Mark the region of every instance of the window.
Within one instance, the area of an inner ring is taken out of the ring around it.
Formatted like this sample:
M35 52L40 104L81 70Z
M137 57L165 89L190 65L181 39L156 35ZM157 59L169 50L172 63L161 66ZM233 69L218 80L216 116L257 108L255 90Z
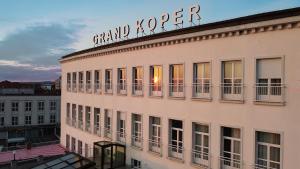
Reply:
M100 121L100 108L94 108L94 134L99 135L97 136L101 136L101 132Z
M209 127L210 126L196 123L193 123L193 142L192 157L193 163L208 167L209 167Z
M25 116L25 125L31 125L31 116Z
M38 115L38 124L43 124L44 122L44 115Z
M72 74L72 91L75 92L77 91L77 74L78 73L74 72Z
M56 115L54 114L50 114L50 123L52 124L56 123Z
M82 130L83 130L83 106L82 105L78 105L78 122L77 127Z
M71 151L74 152L76 151L76 139L73 137L72 136L71 143Z
M30 101L26 101L25 104L25 111L31 111L32 109L32 102Z
M77 123L76 116L76 104L72 104L72 126L75 127L76 127L76 121Z
M107 109L105 109L105 117L104 121L105 123L104 136L108 138L111 138L112 134L112 127L111 129L112 125L112 111Z
M169 96L176 97L184 97L184 68L183 64L178 64L174 65L170 65L169 74L170 72L169 79Z
M95 70L94 75L94 92L98 94L102 93L101 92L101 71L99 70Z
M16 116L12 116L12 125L18 125L18 117Z
M143 144L142 146L143 139L142 134L142 116L138 114L132 114L132 145L138 147L142 148Z
M44 111L45 103L44 101L38 101L38 111Z
M281 144L281 138L280 134L263 132L257 131L256 134L256 167L260 169L270 169L268 168L276 169L280 169L282 168L281 155L282 151Z
M11 108L12 112L17 112L19 109L19 103L17 102L12 102L11 105L12 107Z
M55 111L56 109L56 101L50 101L50 111Z
M69 73L67 73L67 91L71 91L71 74Z
M132 94L135 95L143 95L143 68L142 66L137 66L139 67L133 67L133 74L132 78L133 76L132 85Z
M66 138L66 149L69 150L70 150L70 137L67 133Z
M193 72L193 97L196 98L211 98L211 64L208 62L204 63L194 63Z
M149 118L149 150L153 152L160 153L161 153L161 119L159 117L155 117L151 116Z
M222 127L222 144L221 151L222 149L221 155L221 159L220 157L222 167L226 168L228 167L237 168L241 168L241 130L237 128Z
M141 169L141 161L135 159L131 159L131 169Z
M117 89L118 94L126 94L127 92L127 83L126 85L127 81L126 83L127 77L126 73L126 68L118 68L118 83L117 85L118 89L117 87L118 91Z
M284 88L282 81L283 77L282 68L282 59L280 58L269 58L267 59L257 59L256 62L256 101L280 102L283 102L283 86Z
M5 103L4 102L0 102L0 112L4 112L5 108Z
M149 85L150 91L150 96L162 96L162 76L163 78L162 70L162 66L157 66L158 65L154 66L150 66L150 87Z
M112 69L106 69L105 72L105 92L108 93L112 93Z
M242 62L241 60L237 60L235 61L226 61L222 62L222 82L221 86L222 90L222 99L229 100L242 100L243 98L243 69Z
M4 126L5 124L5 118L4 117L0 117L0 126Z
M92 92L91 79L91 71L86 71L86 92L91 93Z
M67 103L66 106L66 123L69 125L71 125L71 118L70 113L71 115L70 107L70 103Z
M88 144L86 142L85 144L85 157L88 158L89 156L89 154L90 150L88 149L90 149Z
M78 143L77 148L77 153L80 155L84 155L81 153L83 153L82 149L83 149L82 145L82 141L78 140L78 141L77 145Z
M169 157L177 158L178 159L182 159L183 161L183 126L183 122L179 120L169 120L169 126L170 124L169 133L170 133L169 138Z
M87 132L91 132L91 107L87 106L85 108L85 123L86 121L85 125L85 129Z
M125 143L126 134L125 130L126 132L126 122L125 124L126 113L124 112L118 111L117 114L117 140L120 142Z
M79 72L78 74L79 78L79 90L80 92L84 92L84 73L83 72Z

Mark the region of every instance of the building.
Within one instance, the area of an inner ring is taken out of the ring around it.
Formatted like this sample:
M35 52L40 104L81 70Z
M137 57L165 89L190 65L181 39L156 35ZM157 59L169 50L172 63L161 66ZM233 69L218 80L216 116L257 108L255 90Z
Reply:
M57 140L57 134L59 134L59 130L60 116L60 91L52 90L46 90L42 88L42 85L36 84L4 81L0 83L0 131L1 151L6 151L7 149L14 149L15 146L22 145L29 142L34 143L45 142Z
M61 144L69 150L87 157L93 157L98 166L102 165L99 156L108 160L115 156L112 148L100 151L97 147L101 141L107 144L122 144L126 146L126 163L134 168L161 169L203 168L222 169L297 169L300 153L299 149L300 135L299 93L300 35L300 7L254 15L155 34L104 45L69 54L61 58L62 74L61 127Z

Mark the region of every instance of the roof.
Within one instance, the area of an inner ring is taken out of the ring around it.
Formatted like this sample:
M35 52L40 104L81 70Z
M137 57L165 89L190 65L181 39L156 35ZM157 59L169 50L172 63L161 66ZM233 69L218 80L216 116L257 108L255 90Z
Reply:
M298 8L293 8L275 11L257 14L232 19L221 21L205 24L175 30L164 32L159 33L141 37L121 41L104 45L83 50L79 51L64 56L60 59L64 59L72 57L78 55L90 52L102 50L125 45L157 39L170 37L180 35L198 32L228 27L241 25L244 24L248 24L252 23L265 21L278 19L290 17L295 16L300 16L300 7L296 7Z
M1 82L0 83L0 88L19 88L17 89L24 88L34 88L34 85L26 83L14 82L7 81L3 81Z

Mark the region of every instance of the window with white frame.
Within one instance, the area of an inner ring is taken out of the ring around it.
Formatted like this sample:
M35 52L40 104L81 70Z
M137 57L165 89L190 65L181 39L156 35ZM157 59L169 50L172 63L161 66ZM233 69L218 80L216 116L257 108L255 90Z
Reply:
M32 102L30 101L25 101L25 112L31 111L32 109Z
M267 58L265 59L257 59L256 62L256 83L255 88L256 86L256 101L260 101L279 102L283 102L283 80L283 71L282 64L283 66L282 58Z
M138 147L140 147L144 146L142 144L143 140L142 133L142 116L139 114L132 114L132 145Z
M50 114L50 123L52 124L56 123L56 115L54 114Z
M11 120L12 125L18 125L18 117L16 116L12 116L12 122Z
M98 94L101 92L101 70L95 70L94 73L94 92Z
M83 148L82 141L80 140L78 140L77 145L77 152L79 155L83 155L83 150L82 152Z
M112 93L112 69L106 69L105 72L105 92L108 93Z
M78 105L78 122L77 127L82 130L83 130L83 106L82 105Z
M5 110L5 103L2 101L0 101L0 112L4 112Z
M155 66L150 66L150 82L149 86L150 92L150 96L162 96L162 76L163 78L162 70L163 70L162 66L158 65L153 65Z
M211 96L211 66L210 62L204 62L202 63L194 63L193 70L193 97L198 98L210 98Z
M74 152L76 151L76 138L72 137L71 140L71 151Z
M221 153L221 159L220 157L222 167L225 168L241 168L242 162L241 150L242 146L241 141L241 130L238 128L222 127L222 135Z
M67 91L71 91L71 73L67 73Z
M282 151L281 144L281 135L276 133L272 133L266 132L256 131L256 168L259 169L281 169L282 167L282 160L281 155Z
M85 129L87 132L91 132L91 107L87 106L85 108Z
M193 127L193 142L192 157L193 163L208 167L209 167L209 126L207 125L196 123L192 123Z
M101 127L100 122L100 108L94 108L94 134L99 135L97 136L101 136L101 129L100 125Z
M170 65L169 70L169 96L176 97L183 97L184 95L184 68L183 64L172 64L174 65Z
M93 92L92 91L91 81L93 80L91 80L92 76L91 75L91 71L86 71L86 91L89 93Z
M169 147L168 145L169 153L169 157L171 157L179 159L183 159L183 153L184 149L183 144L183 122L180 120L175 120L171 119L170 121L169 119Z
M104 136L108 138L111 138L112 136L112 110L106 109L105 110L105 115L104 124L105 122L104 127L105 127L104 132Z
M125 137L126 139L126 132L125 134L126 129L125 125L126 126L125 120L126 118L126 113L121 111L118 111L117 114L117 140L120 142L124 143L126 142Z
M52 100L54 101L50 101L50 111L55 111L57 107L56 105L56 101Z
M161 119L158 117L150 116L149 119L149 150L153 152L160 153L161 153Z
M118 91L117 89L118 94L126 94L127 90L127 75L126 68L118 68L118 76L117 87Z
M67 133L66 135L66 148L69 152L70 148L70 137Z
M240 60L235 60L233 61L223 61L222 64L222 82L221 86L222 92L222 99L235 100L242 100L243 98L243 70L242 61Z
M77 120L76 117L77 114L76 109L76 104L72 104L72 126L76 127Z
M0 117L0 126L4 126L5 124L5 118L4 117Z
M14 102L11 103L11 108L12 112L17 112L19 109L19 103L14 101Z
M84 73L82 72L78 72L78 77L79 75L78 79L79 77L79 90L80 92L84 92Z
M143 80L144 76L143 67L141 66L136 66L138 67L133 67L133 71L132 74L133 72L132 87L132 94L135 95L142 95L143 93Z
M71 110L70 105L71 107L70 103L67 103L66 106L66 123L69 125L71 125Z
M77 91L77 74L78 73L74 72L72 74L72 91L75 92Z
M38 115L38 124L44 124L44 115Z
M141 161L135 159L131 159L131 169L141 169Z
M30 115L26 115L25 118L25 125L31 125L31 116Z
M43 101L38 101L38 111L44 111L45 106L45 102Z

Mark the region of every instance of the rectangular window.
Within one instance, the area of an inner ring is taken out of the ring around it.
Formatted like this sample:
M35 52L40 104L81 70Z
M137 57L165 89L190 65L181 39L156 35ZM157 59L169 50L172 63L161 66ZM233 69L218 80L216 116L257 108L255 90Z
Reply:
M100 117L100 108L94 108L94 134L99 135L97 136L101 136L101 132Z
M265 169L280 169L282 168L281 155L282 150L281 145L281 138L280 134L274 133L270 133L257 131L256 134L256 167L260 169L260 168Z
M80 155L84 155L81 153L83 153L82 149L83 149L82 145L82 141L78 140L78 141L77 145L78 143L77 148L77 153Z
M77 120L76 117L77 113L76 112L76 104L72 104L72 126L75 127L76 127Z
M150 116L149 119L149 150L156 153L161 153L161 119L158 117Z
M12 124L13 125L18 125L18 117L16 116L12 116L12 122L11 120Z
M83 129L83 106L82 105L78 105L78 121L77 128L81 129L82 131Z
M127 94L127 75L126 68L118 68L118 82L117 86L118 88L117 87L118 91L117 89L118 94L125 94L123 95Z
M138 114L132 114L132 145L138 147L142 148L143 147L143 143L142 126L142 116Z
M38 124L44 124L44 115L38 115Z
M71 73L67 73L67 91L71 91Z
M4 102L0 102L0 112L4 112L5 108L5 103Z
M144 76L143 67L141 66L137 66L139 67L133 67L133 74L132 78L133 76L132 85L132 94L135 95L139 95L137 96L143 95L143 80Z
M101 87L102 89L101 82L101 71L99 70L95 70L94 75L94 91L95 93L100 94L101 92Z
M72 152L76 152L76 139L73 137L72 136L71 143L71 150Z
M198 164L204 166L208 168L209 166L209 143L209 127L210 126L201 124L195 123L193 123L193 142L192 157L193 163Z
M85 131L90 132L91 132L91 107L87 106L85 108L85 123L86 121L85 126Z
M74 72L72 74L72 90L73 92L77 92L77 74L78 73Z
M30 101L25 101L25 111L27 111L27 112L32 110L32 102Z
M19 110L19 103L17 102L12 102L11 105L11 111L14 112L18 112Z
M5 124L5 118L4 117L0 117L0 126L4 126Z
M113 87L112 82L112 69L106 69L105 72L105 92L108 93L112 93L112 85Z
M50 101L50 111L55 111L57 106L56 105L56 101Z
M222 167L227 168L241 168L241 159L242 161L241 154L241 147L242 149L241 142L241 130L237 128L222 127L222 138L221 151L222 149L221 155L221 159L220 157Z
M79 72L78 74L79 78L79 90L80 92L84 92L84 73L83 72Z
M194 63L193 70L193 97L196 98L211 98L211 64L208 62L204 62L206 63Z
M38 111L44 111L45 103L44 101L38 101Z
M257 59L256 62L256 101L280 102L283 102L283 88L284 86L282 82L283 76L282 69L282 59L280 58L269 58L267 59Z
M184 68L183 64L173 64L175 65L170 65L169 74L170 72L169 79L169 96L176 97L184 97Z
M104 126L105 124L104 128L105 126L104 132L104 136L108 138L111 138L112 136L112 127L111 129L112 125L112 110L106 109L105 110L105 117L104 122L105 122Z
M52 124L56 123L56 115L54 114L50 114L50 123Z
M73 124L71 122L71 113L70 109L71 111L70 104L71 103L67 103L66 106L66 123L69 125Z
M141 169L141 161L135 159L131 159L131 169Z
M125 128L126 124L125 121L126 117L126 113L124 112L118 111L117 114L117 140L120 142L124 143L126 142L125 137L126 139L126 126Z
M31 116L25 116L25 125L31 125Z
M150 96L162 96L162 76L163 78L162 69L163 71L162 66L154 65L156 66L150 66L150 87L149 85L150 92Z
M91 71L86 71L86 91L87 93L91 93L92 91L91 78L92 78L91 75Z
M70 137L67 133L66 138L66 148L69 152L70 148Z
M183 149L184 151L183 142L183 122L179 120L175 120L171 119L170 121L169 119L169 157L171 157L183 160Z

